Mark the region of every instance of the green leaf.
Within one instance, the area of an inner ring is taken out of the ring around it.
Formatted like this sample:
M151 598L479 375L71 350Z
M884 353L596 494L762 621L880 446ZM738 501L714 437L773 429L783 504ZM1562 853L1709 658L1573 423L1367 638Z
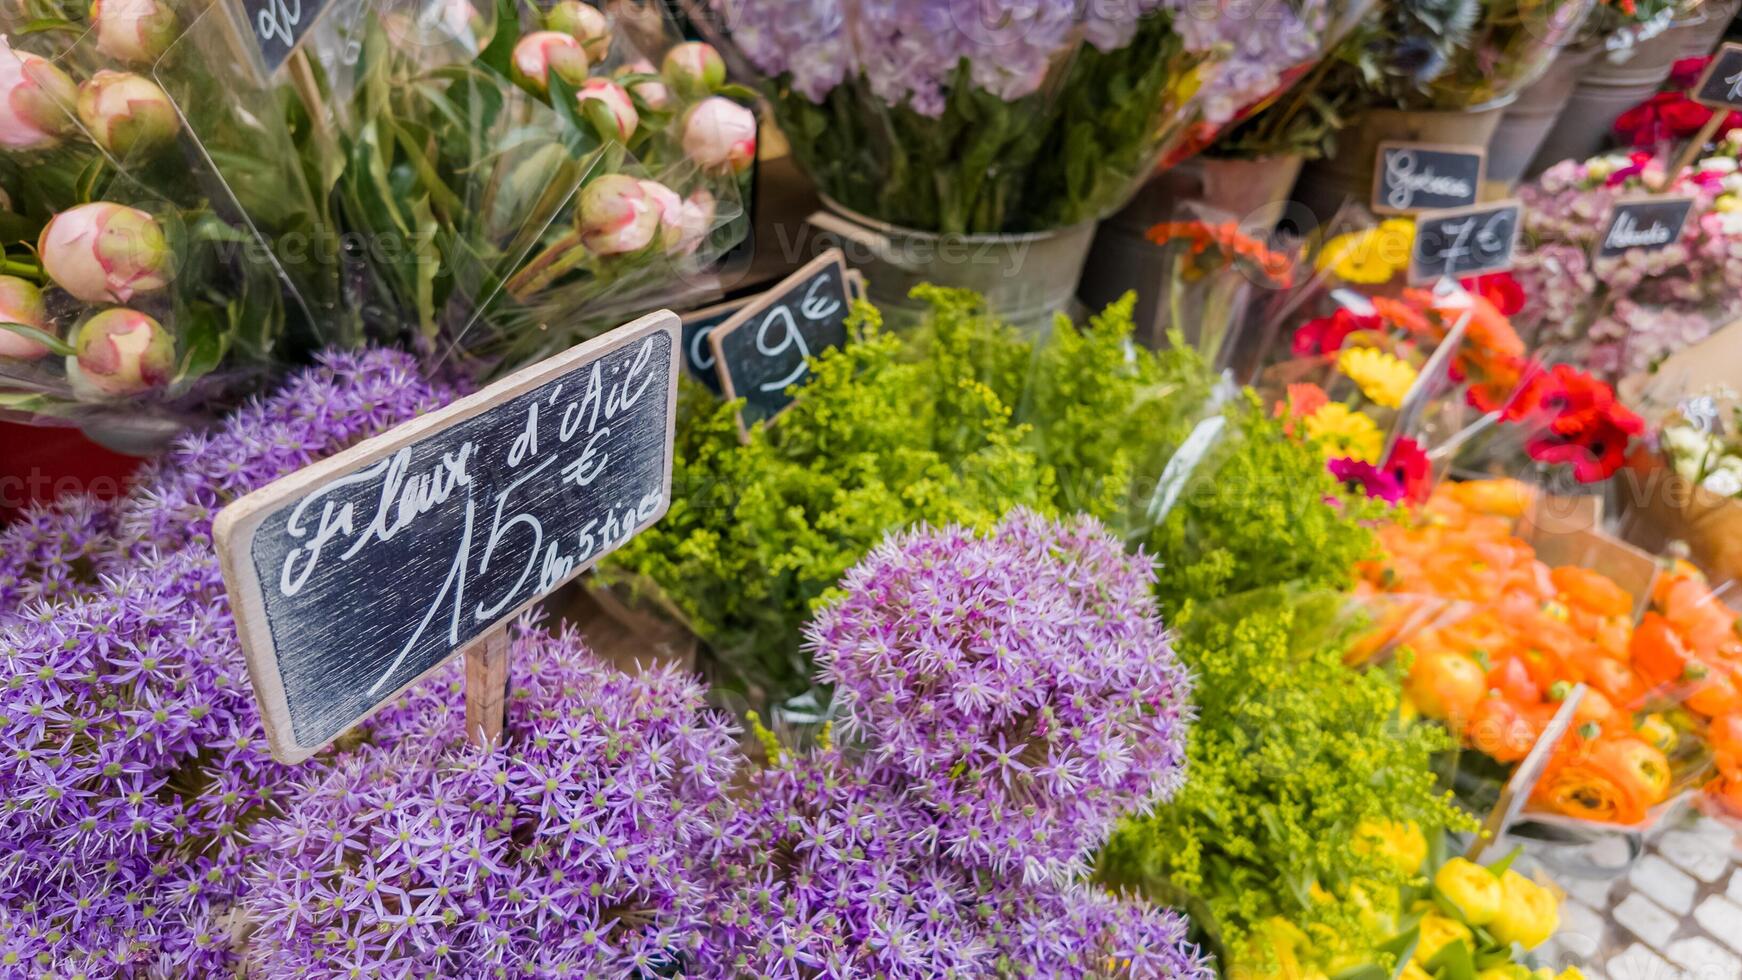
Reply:
M38 328L23 324L6 322L0 322L0 329L14 333L43 345L53 353L60 356L76 356L76 350L60 338Z
M15 33L21 36L55 31L64 31L74 33L82 33L87 29L84 25L70 20L51 18L39 18L28 21L23 25L16 29Z
M176 377L178 383L202 377L214 370L222 360L228 345L229 331L219 317L217 311L207 304L200 303L185 311L178 322L186 350Z
M496 0L496 19L495 30L490 41L480 53L476 62L492 69L505 79L511 78L510 68L513 49L521 37L518 7L513 0Z
M1472 953L1468 944L1463 939L1450 941L1439 950L1427 964L1426 969L1440 980L1476 980L1476 970Z

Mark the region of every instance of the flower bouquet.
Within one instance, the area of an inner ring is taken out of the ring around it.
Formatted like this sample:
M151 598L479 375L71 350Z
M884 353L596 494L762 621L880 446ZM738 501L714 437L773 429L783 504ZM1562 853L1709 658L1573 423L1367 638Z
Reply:
M271 93L234 52L242 30L224 5L174 6L153 0L75 7L27 0L0 12L0 172L0 322L0 411L28 420L80 424L127 448L149 447L255 390L271 367L303 356L318 342L354 342L355 320L338 314L334 245L295 160L290 133Z
M1194 94L1214 77L1212 65L1240 35L1261 33L1249 10L1196 6L1174 0L1135 0L1105 5L973 3L933 0L910 6L781 0L717 0L703 25L760 77L799 161L832 205L863 218L907 229L945 234L1005 234L1055 230L1097 219L1122 203L1168 150L1186 136ZM1244 83L1230 79L1220 99L1230 105L1243 99Z
M1242 232L1236 222L1197 220L1169 221L1151 227L1146 239L1161 249L1160 265L1164 272L1155 301L1156 316L1144 322L1138 340L1151 346L1161 346L1175 330L1179 339L1193 346L1215 370L1223 367L1233 352L1232 335L1244 321L1254 290L1286 290L1293 286L1295 261L1288 252L1274 250L1265 243Z
M436 364L457 360L473 375L488 375L535 360L618 322L627 308L653 306L679 293L748 229L743 207L756 144L754 114L728 96L749 96L725 84L725 64L706 44L678 43L666 22L628 8L609 13L575 0L533 10L503 2L485 15L465 0L422 0L377 4L356 1L336 5L312 31L306 71L288 75L310 119L310 168L330 195L348 242L347 277L374 335L406 344Z
M1542 74L1563 46L1573 39L1593 7L1593 0L1481 0L1480 15L1467 39L1454 50L1447 66L1428 86L1427 97L1432 107L1440 109L1475 109L1505 103Z
M1530 751L1581 684L1565 736L1556 743L1532 791L1526 813L1599 826L1634 828L1652 821L1678 792L1700 785L1709 769L1716 723L1738 709L1733 663L1742 646L1733 629L1736 619L1688 565L1652 577L1649 560L1587 527L1556 535L1534 530L1535 546L1514 535L1513 521L1530 513L1517 502L1531 497L1502 482L1479 481L1442 485L1417 515L1405 513L1380 531L1384 557L1363 566L1366 591L1447 598L1466 604L1465 611L1398 638L1397 656L1408 672L1407 692L1414 709L1451 727L1475 754L1458 760L1460 793L1484 801Z
M1742 312L1742 177L1737 172L1742 132L1733 132L1720 143L1720 148L1668 182L1662 193L1693 198L1693 205L1674 242L1654 250L1633 248L1608 257L1598 253L1613 205L1621 198L1665 185L1664 163L1648 151L1558 163L1519 191L1526 208L1514 275L1524 288L1526 300L1518 320L1535 345L1565 344L1568 356L1602 377L1613 379L1646 370L1669 353L1706 337L1714 328Z

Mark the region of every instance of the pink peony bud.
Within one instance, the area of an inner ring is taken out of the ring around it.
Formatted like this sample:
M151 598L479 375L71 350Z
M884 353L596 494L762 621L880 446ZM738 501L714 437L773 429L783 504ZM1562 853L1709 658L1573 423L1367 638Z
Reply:
M639 125L638 114L626 90L615 82L601 78L589 78L577 91L577 97L584 111L588 100L596 101L604 106L609 115L617 137L626 143ZM608 131L599 133L602 138L608 138L614 133Z
M683 42L671 48L663 60L662 75L677 91L688 94L703 94L712 92L725 82L726 66L716 49L704 42Z
M589 66L588 57L580 42L569 34L552 31L538 31L523 36L512 50L511 73L515 82L535 94L542 95L548 91L550 73L554 72L572 86L578 86L586 80Z
M648 109L656 111L665 110L670 104L671 100L669 91L664 83L655 78L629 83L628 88L633 95L638 96ZM630 74L647 75L656 75L656 71L650 62L641 59L620 68L617 73L619 77Z
M590 181L582 190L578 217L583 243L593 254L608 255L638 251L650 244L661 225L661 208L644 185L649 183L624 174L608 174Z
M94 202L57 213L44 228L37 244L44 270L63 290L88 303L126 303L136 295L163 288L171 278L169 246L158 222L146 212L108 202Z
M52 334L54 330L48 320L45 303L40 291L34 284L16 277L0 276L0 322L13 323L36 328ZM0 327L0 358L31 360L40 358L49 353L49 348L38 341Z
M76 354L68 358L67 370L76 393L121 396L137 394L167 385L173 376L176 352L174 338L151 316L125 308L111 308L93 315L78 327L74 346Z
M175 11L161 0L93 0L89 14L96 31L96 47L102 54L119 61L137 64L153 64L177 37L179 28Z
M669 251L676 244L681 236L682 198L674 191L657 181L642 179L637 182L653 205L659 217L659 233L662 245Z
M695 252L703 240L713 228L718 206L713 195L707 189L697 189L683 202L679 219L681 233L676 243L667 249L672 254L688 255Z
M134 153L151 154L173 143L180 128L179 116L168 97L154 82L134 73L99 70L79 87L77 107L79 118L95 140L112 154L123 159Z
M611 43L611 33L608 20L600 10L580 0L559 0L544 15L544 27L548 30L566 33L580 41L590 59L596 62L606 60Z
M754 115L750 110L722 97L715 96L706 99L692 108L685 118L682 141L686 155L705 170L743 172L756 156L756 123Z
M45 149L56 145L61 137L75 130L71 112L77 97L77 88L68 76L48 60L32 53L11 49L0 39L0 146L15 150Z

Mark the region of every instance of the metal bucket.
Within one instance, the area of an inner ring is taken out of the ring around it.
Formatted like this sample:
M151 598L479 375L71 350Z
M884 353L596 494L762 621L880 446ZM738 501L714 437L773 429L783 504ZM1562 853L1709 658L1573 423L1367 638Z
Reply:
M1514 103L1507 108L1489 144L1486 176L1489 181L1503 183L1510 187L1520 180L1550 132L1555 127L1581 74L1597 55L1596 47L1562 48L1545 74L1522 92Z
M940 234L903 228L860 215L824 197L827 210L810 216L809 224L838 239L849 265L865 273L868 296L881 311L886 324L899 327L917 323L929 306L908 296L913 287L923 283L974 290L986 297L990 309L1011 325L1037 334L1049 326L1057 312L1074 313L1073 300L1095 230L1095 221L1055 230L1020 234Z
M1709 0L1700 6L1690 21L1677 58L1702 57L1713 53L1736 14L1740 0Z
M1531 178L1562 160L1584 160L1602 151L1610 142L1614 121L1624 112L1652 96L1666 80L1687 39L1689 31L1700 25L1688 20L1634 47L1630 58L1617 64L1600 55L1580 73L1555 125L1549 132L1524 175Z
M1349 201L1366 206L1371 198L1376 150L1380 143L1393 140L1486 148L1510 102L1510 98L1493 104L1461 110L1416 110L1372 109L1339 135L1336 155L1306 165L1291 197L1307 208L1321 224L1329 221Z

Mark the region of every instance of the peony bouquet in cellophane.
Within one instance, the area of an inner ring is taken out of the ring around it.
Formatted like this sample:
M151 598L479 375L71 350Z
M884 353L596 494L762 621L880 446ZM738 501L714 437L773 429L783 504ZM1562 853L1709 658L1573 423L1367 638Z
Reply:
M724 62L707 44L681 43L661 13L630 5L598 7L574 0L534 7L507 3L478 7L466 0L406 0L384 3L341 2L317 25L302 64L294 56L287 79L309 115L308 167L330 198L345 241L346 287L362 310L372 336L411 346L433 365L457 365L473 376L486 376L553 354L642 310L707 293L709 266L747 231L744 208L757 133L748 92L726 85Z
M100 0L89 6L21 0L0 13L0 242L0 412L31 421L80 425L114 445L151 447L257 389L275 365L297 359L315 344L351 340L355 320L338 314L334 244L297 166L288 128L251 55L248 30L225 5L171 4L154 0Z

